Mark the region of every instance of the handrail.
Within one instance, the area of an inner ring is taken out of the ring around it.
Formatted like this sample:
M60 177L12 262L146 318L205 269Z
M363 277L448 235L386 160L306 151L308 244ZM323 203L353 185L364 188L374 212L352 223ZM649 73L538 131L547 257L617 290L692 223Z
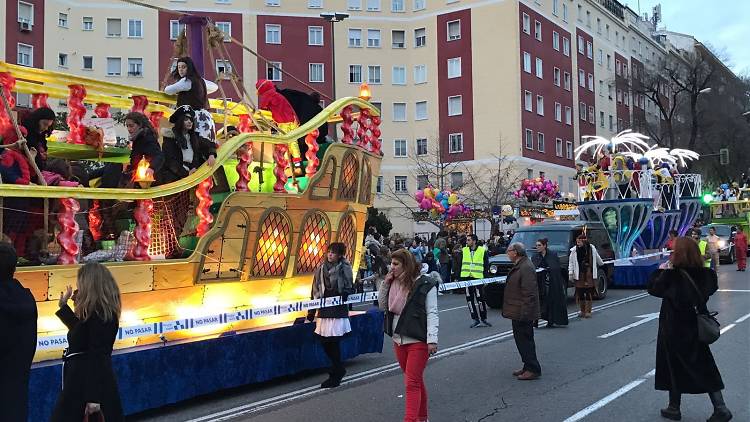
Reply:
M285 134L273 134L266 132L243 133L230 139L219 148L214 166L202 165L192 174L178 181L146 189L104 188L74 187L17 185L13 184L0 184L0 197L51 198L100 199L133 200L156 198L171 195L194 187L210 176L224 163L235 156L236 150L248 142L263 142L273 144L289 144L304 136L328 121L329 117L335 114L346 106L353 105L369 109L372 116L379 116L379 111L367 101L357 97L343 97L330 104L320 113L312 119L299 127Z

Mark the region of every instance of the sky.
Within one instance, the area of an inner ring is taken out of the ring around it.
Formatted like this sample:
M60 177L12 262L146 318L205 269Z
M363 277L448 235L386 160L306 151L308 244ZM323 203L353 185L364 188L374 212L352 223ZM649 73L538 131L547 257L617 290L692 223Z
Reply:
M750 49L747 44L750 40L750 0L619 0L635 11L638 12L638 3L640 2L640 14L648 13L651 18L653 6L660 3L663 17L659 27L664 27L668 30L693 35L696 39L705 44L709 44L720 51L724 51L729 58L727 65L738 75L745 74L750 76Z

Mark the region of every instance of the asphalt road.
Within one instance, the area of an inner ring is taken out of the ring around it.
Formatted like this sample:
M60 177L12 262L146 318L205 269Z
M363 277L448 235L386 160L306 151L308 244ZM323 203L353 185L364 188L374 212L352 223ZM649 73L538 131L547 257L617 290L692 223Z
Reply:
M537 353L544 373L541 379L528 382L517 381L510 374L521 365L510 330L510 321L503 319L497 310L491 310L489 320L494 327L469 329L470 320L463 295L440 296L440 352L431 359L425 374L429 397L430 420L434 422L547 421L659 421L659 408L666 404L666 393L654 391L653 384L657 323L654 313L658 313L660 301L639 290L611 290L606 300L595 303L593 319L572 318L569 327L536 330ZM129 418L138 421L180 421L203 422L224 420L262 422L325 421L399 421L403 417L403 377L395 362L390 341L387 337L383 353L361 356L347 363L348 375L340 388L322 391L317 385L327 377L322 373L309 373L221 393ZM720 312L719 319L725 332L712 349L726 386L724 396L737 421L750 421L750 276L725 265L720 273L720 290L710 299L709 308ZM711 412L711 406L706 394L683 397L683 421L705 421ZM575 312L575 303L569 303L569 312Z

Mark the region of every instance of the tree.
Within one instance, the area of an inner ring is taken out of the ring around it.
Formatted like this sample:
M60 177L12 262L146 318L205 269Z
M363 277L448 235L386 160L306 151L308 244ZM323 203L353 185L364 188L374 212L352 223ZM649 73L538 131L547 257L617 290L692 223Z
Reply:
M392 224L385 214L374 207L369 207L367 211L367 220L365 226L365 232L369 231L369 227L374 227L381 236L387 237L392 229Z

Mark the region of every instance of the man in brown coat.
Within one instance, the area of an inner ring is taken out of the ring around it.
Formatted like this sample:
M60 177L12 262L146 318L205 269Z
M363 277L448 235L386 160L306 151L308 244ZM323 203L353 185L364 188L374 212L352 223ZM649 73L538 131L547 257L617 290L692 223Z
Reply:
M515 343L524 364L523 368L512 373L520 380L533 380L541 377L541 367L536 356L534 337L533 324L540 316L540 311L538 287L535 269L528 257L524 245L520 243L514 243L509 246L507 250L508 257L513 261L514 265L507 277L504 293L502 313L503 317L511 319Z

